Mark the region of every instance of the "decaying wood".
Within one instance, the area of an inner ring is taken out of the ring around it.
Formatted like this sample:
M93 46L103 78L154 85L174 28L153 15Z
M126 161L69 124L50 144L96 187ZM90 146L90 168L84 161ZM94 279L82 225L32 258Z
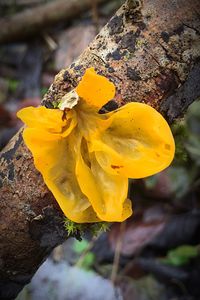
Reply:
M78 16L89 8L91 8L91 0L57 0L49 3L43 4L31 9L27 9L13 16L7 17L1 20L0 21L0 43L12 42L22 40L25 38L30 37L34 34L39 34L40 30L43 32L45 28L51 26L59 21L68 21L72 19L76 16ZM108 1L106 0L96 0L96 4L101 3Z
M146 0L142 1L136 0L130 0L125 3L76 62L67 69L60 72L43 100L44 105L51 107L53 102L59 101L64 94L77 84L87 67L94 66L98 71L106 76L115 83L117 90L115 101L107 105L107 109L132 101L145 102L162 112L170 122L184 113L190 103L197 99L200 95L200 86L199 82L200 74L200 5L199 0L190 1L186 0ZM22 140L21 133L18 133L4 150L1 155L0 184L1 189L0 212L0 299L12 299L18 292L31 278L35 271L55 246L62 242L66 237L62 222L63 216L51 194L45 186L39 173L35 170L30 153L25 146Z

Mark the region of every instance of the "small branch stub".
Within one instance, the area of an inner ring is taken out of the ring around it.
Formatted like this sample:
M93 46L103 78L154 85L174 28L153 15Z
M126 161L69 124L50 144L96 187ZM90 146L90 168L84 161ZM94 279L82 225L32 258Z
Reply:
M79 101L79 97L76 91L74 90L73 90L64 96L62 98L58 106L58 107L60 110L71 109L76 105L77 105L78 101Z

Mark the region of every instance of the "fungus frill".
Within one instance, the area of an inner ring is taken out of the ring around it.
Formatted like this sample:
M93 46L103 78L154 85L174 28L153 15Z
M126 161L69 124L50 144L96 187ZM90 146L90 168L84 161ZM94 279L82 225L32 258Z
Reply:
M17 115L26 125L23 134L25 143L32 153L36 168L40 171L47 186L54 196L66 216L71 220L78 223L86 223L102 221L115 222L122 222L132 214L131 202L127 199L128 185L128 178L141 178L152 175L166 168L171 162L174 156L175 145L171 131L165 119L153 108L145 104L132 102L112 112L101 114L97 113L102 106L115 96L115 86L106 77L96 74L94 69L90 67L85 73L72 95L68 94L61 99L60 109L48 109L44 107L28 107L19 111ZM72 105L74 98L76 101Z

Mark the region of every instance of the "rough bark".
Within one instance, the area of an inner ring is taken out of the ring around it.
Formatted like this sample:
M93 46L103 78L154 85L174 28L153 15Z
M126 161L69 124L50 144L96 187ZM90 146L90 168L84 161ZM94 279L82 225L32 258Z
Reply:
M182 115L190 103L200 97L200 86L199 82L200 74L200 4L198 0L193 0L191 4L188 0L148 0L140 1L132 0L125 3L76 62L67 69L60 72L44 98L43 104L50 108L53 102L59 101L63 95L76 85L87 67L94 66L98 71L112 80L117 88L114 107L132 101L145 102L160 111L171 122ZM1 215L0 222L0 299L12 299L23 286L28 283L35 271L54 247L63 241L66 237L62 222L63 216L51 194L44 184L40 175L34 167L30 153L25 146L22 140L21 133L18 133L4 150L1 155L0 183L1 191L0 211ZM112 110L113 102L105 107Z
M40 30L43 32L45 28L51 26L59 21L68 21L72 19L88 9L92 7L91 0L58 0L52 2L37 6L37 7L25 10L13 16L4 18L0 22L0 29L1 27L0 36L0 43L4 43L22 40L25 38L30 37L34 34L38 34ZM106 0L96 0L96 4L106 2Z

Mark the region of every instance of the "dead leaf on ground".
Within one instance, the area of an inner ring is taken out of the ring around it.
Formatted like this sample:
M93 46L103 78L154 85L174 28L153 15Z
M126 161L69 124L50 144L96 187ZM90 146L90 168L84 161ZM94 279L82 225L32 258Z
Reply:
M161 220L154 220L148 221L140 220L132 222L127 224L125 231L124 231L122 239L121 254L125 256L130 256L135 255L139 252L152 240L162 231L166 224L166 219L168 218L164 218ZM115 251L117 240L117 238L119 234L119 225L117 224L112 227L112 229L109 234L109 240L112 250Z

